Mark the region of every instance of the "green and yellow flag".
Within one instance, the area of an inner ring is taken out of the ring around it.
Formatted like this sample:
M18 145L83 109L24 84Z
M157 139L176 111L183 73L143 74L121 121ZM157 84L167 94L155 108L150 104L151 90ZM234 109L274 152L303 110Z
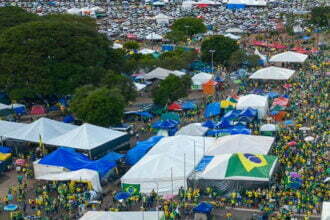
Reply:
M122 186L122 190L125 192L127 192L131 194L132 195L136 195L140 193L140 184L127 184L123 183Z

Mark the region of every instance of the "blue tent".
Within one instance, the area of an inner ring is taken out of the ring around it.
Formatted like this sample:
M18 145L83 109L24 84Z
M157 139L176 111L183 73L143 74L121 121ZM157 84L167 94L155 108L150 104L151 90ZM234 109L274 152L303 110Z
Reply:
M227 120L231 121L229 120L234 120L238 118L241 112L241 110L232 110L228 112L223 116L222 120L223 118L223 120Z
M16 106L18 107L13 107L14 112L18 115L23 115L27 114L26 107L24 106Z
M73 123L75 119L74 118L72 115L66 115L63 120L63 122L68 123Z
M208 120L201 125L204 127L206 127L211 129L215 128L216 124L215 122L211 120Z
M137 142L136 146L131 149L127 152L126 159L126 163L129 165L133 165L139 161L155 144L163 138L162 136L154 136L144 141L138 142Z
M250 129L239 127L241 128L231 127L233 128L221 129L217 129L209 130L206 134L206 136L214 136L227 134L228 135L241 134L245 134L249 135L251 134L251 130Z
M160 120L162 121L158 121L152 124L152 128L159 129L171 129L175 128L178 124L178 122L174 120Z
M206 202L201 202L199 205L193 208L193 211L197 213L203 213L207 214L211 213L211 212L213 208L214 207L210 204Z
M122 154L121 154L114 152L109 152L109 153L102 157L100 160L108 161L112 162L110 161L117 161L125 156Z
M89 169L97 171L100 175L102 177L110 170L115 167L116 167L116 163L115 162L103 161L101 157L101 159L95 161L91 160L86 156L73 150L69 150L65 148L59 148L46 156L39 161L40 164L56 166L64 167L72 171L83 169Z
M216 124L215 128L219 129L224 128L228 128L232 126L230 120L224 119L223 119L218 123Z
M213 103L208 104L206 107L204 114L205 118L209 118L213 116L219 115L221 111L220 106L221 105L217 102L213 102Z
M219 76L218 75L215 79L216 82L224 82L225 80Z
M254 118L256 117L258 112L257 111L257 110L250 107L248 107L248 108L242 111L239 115L239 117L247 117Z
M8 147L4 146L0 146L0 153L5 153L3 154L10 153L12 152L12 149Z
M182 104L181 106L183 110L192 110L197 108L197 106L194 102L190 101L187 101L183 103Z
M228 9L234 10L237 9L245 9L246 5L244 4L227 4L226 7Z

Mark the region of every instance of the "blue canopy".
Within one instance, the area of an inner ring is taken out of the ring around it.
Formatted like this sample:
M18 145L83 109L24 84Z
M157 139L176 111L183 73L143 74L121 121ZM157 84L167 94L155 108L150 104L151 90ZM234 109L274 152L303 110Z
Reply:
M246 128L237 128L233 127L235 128L220 129L216 129L210 130L206 133L206 136L216 136L222 134L234 135L235 134L245 134L249 135L251 134L251 130Z
M63 120L63 122L68 123L70 123L74 122L75 119L74 118L72 115L66 115Z
M201 125L204 127L206 127L211 129L215 128L216 124L215 122L211 120L208 120Z
M206 107L204 114L205 117L207 118L218 115L220 114L220 110L221 111L219 102L215 102L208 104Z
M232 110L228 112L223 116L223 118L221 119L228 120L234 120L238 118L241 112L241 110Z
M152 128L159 129L170 129L175 128L178 124L178 122L174 120L160 120L162 121L158 121L152 124Z
M192 110L197 108L197 106L194 102L190 101L187 101L183 103L182 104L181 106L183 110Z
M119 192L113 197L117 200L122 200L127 199L132 196L131 195L131 194L127 192Z
M162 136L154 136L144 141L138 142L137 142L136 146L129 150L126 155L126 163L129 165L133 165L139 161L155 144L163 138Z
M122 154L121 154L114 152L109 152L109 153L102 157L101 160L108 161L117 161L125 156Z
M258 112L257 111L257 110L250 107L248 107L248 108L242 111L239 115L239 117L250 117L252 118L256 117Z
M244 4L227 4L226 7L228 9L234 10L237 9L243 9L247 6Z
M100 159L95 161L89 159L89 158L82 154L65 148L59 148L46 156L39 161L40 164L56 166L64 167L72 171L83 169L89 169L97 171L100 175L102 177L110 170L115 167L116 167L116 163L114 161L112 162Z
M212 211L213 207L212 205L206 202L201 202L199 205L193 208L193 211L199 213L203 213L208 214Z
M218 123L216 124L215 128L219 129L222 128L227 128L232 126L230 122L230 120L223 119Z
M3 154L10 153L12 152L12 149L8 147L4 146L0 146L0 153L5 153Z

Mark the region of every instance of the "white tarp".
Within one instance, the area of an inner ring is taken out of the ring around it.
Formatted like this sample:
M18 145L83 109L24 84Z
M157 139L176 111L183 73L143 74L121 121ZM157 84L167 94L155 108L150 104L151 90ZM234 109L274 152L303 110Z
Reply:
M258 118L260 119L265 117L267 113L268 109L268 101L267 96L262 96L253 94L249 94L249 95L239 97L236 107L237 110L242 110L246 109L250 107L256 109L258 112Z
M210 155L211 156L220 154L239 153L265 154L268 154L272 145L274 141L274 137L263 136L247 135L242 134L238 134L236 135L230 135L221 137L216 140L214 144L206 153L206 155Z
M244 33L244 31L239 28L230 28L225 31L227 33ZM235 3L227 3L230 4L235 4ZM236 5L237 4L239 3L236 3Z
M5 137L13 139L31 142L39 143L40 141L40 136L42 142L45 142L51 139L59 136L63 134L76 128L77 128L77 126L57 121L46 118L41 118L31 123L19 128L5 134L4 135Z
M68 172L71 171L63 167L57 166L47 165L43 164L39 164L39 160L33 162L34 177L37 179L39 177L50 174L58 174L64 172Z
M132 184L140 184L140 191L143 193L150 193L153 189L160 194L172 194L172 183L173 185L173 193L177 194L180 187L187 186L186 181L188 176L203 156L205 151L214 143L215 138L178 135L179 136L166 137L162 138L140 161L131 168L128 171L121 179L121 183Z
M227 34L224 35L224 36L234 40L239 40L241 37L240 36L229 33Z
M119 49L123 48L123 45L118 43L114 43L112 48L115 49Z
M163 80L165 79L171 74L178 76L181 76L185 74L184 72L176 71L174 71L166 69L159 67L157 67L157 68L148 73L144 75L144 79L147 80L156 79Z
M7 133L14 131L23 127L27 125L28 124L20 123L12 122L1 120L0 121L0 136L4 136Z
M7 104L0 103L0 110L12 109L11 108L11 106L9 105L5 105Z
M260 131L276 131L277 130L277 126L274 124L265 124L260 127Z
M252 79L274 80L287 80L294 74L295 70L294 70L283 68L272 66L271 66L259 70L253 73L249 78Z
M305 61L308 57L308 55L303 54L295 52L289 51L281 53L275 55L270 58L270 62L277 62L294 63L301 63L305 62Z
M262 59L265 63L267 61L267 57L259 52L258 49L255 49L255 50L254 54L260 57L260 59Z
M322 204L322 209L321 220L330 220L330 202L328 201L324 201Z
M93 187L94 190L98 192L102 192L102 188L100 184L99 174L95 171L87 169L82 169L75 171L65 172L54 174L49 174L37 177L36 179L42 180L53 181L71 181L69 180L78 181L87 181L91 183Z
M102 127L86 123L60 136L54 138L44 142L50 145L67 147L84 150L91 150L97 147L123 136L127 134L126 132L122 132Z
M190 0L186 1L183 1L182 4L182 8L185 9L191 9L192 7L196 2L192 1L188 1Z
M136 86L137 91L140 91L144 89L147 85L139 83L134 82L135 88Z
M144 48L140 50L139 53L145 55L151 54L155 52L154 50L146 48Z
M144 211L146 212L138 211L113 212L107 211L89 211L83 215L80 219L81 220L156 220L160 219L164 216L164 212L162 211Z
M70 10L69 8L66 12L69 14L74 15L81 15L82 12L81 9L77 8L72 8Z
M197 74L192 77L192 82L193 86L203 86L201 85L207 82L212 79L213 75L211 74L206 73L202 72L201 72Z
M203 135L207 132L208 128L204 127L201 123L191 123L181 128L177 131L175 135L181 135L198 136L205 136Z

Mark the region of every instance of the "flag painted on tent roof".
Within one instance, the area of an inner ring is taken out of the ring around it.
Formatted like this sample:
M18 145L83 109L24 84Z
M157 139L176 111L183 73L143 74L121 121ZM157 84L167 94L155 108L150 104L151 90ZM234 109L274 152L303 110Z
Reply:
M273 156L266 155L244 154L239 153L237 154L233 154L230 158L228 162L226 173L225 177L243 176L248 177L265 178L269 178L270 176L270 172L277 157Z
M122 184L122 187L123 191L130 193L132 195L134 195L139 194L140 190L140 184Z

